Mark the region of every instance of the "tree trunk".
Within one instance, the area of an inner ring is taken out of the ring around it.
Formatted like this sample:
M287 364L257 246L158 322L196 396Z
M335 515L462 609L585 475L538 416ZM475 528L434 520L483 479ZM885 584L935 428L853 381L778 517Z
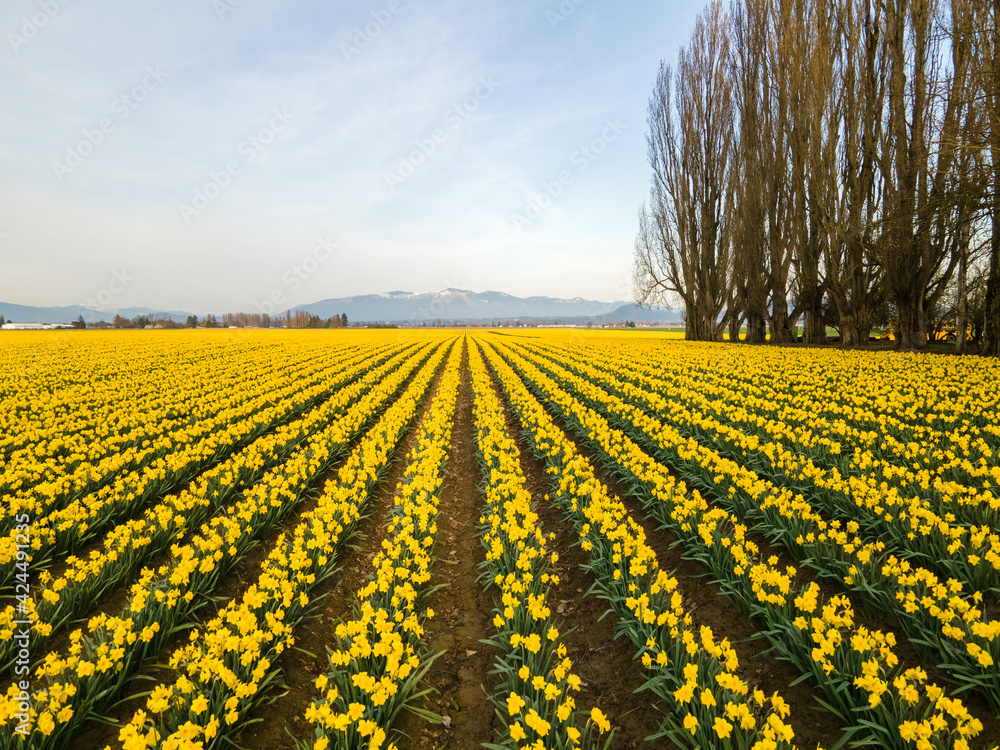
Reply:
M985 356L1000 357L1000 195L995 193L993 202L992 235L990 250L989 274L985 302L985 321L981 354Z
M804 278L800 283L800 292L802 299L804 322L802 341L807 344L816 344L825 343L826 337L825 326L823 322L822 308L823 294L819 284L818 251L810 254L809 262L803 262L800 271Z
M766 329L765 318L761 315L756 315L752 314L747 316L747 326L746 343L751 344L763 344L766 340Z
M730 305L730 310L726 320L725 327L728 331L729 341L733 343L740 343L741 314L737 311L733 305Z
M702 307L700 311L701 340L713 342L722 342L722 326L719 325L718 318L718 314L715 310L710 300L702 300Z
M770 343L775 344L784 344L791 343L793 339L790 321L785 303L783 301L779 307L775 306L770 317Z
M805 308L804 315L804 323L802 341L807 344L816 344L825 343L826 337L826 332L821 309L817 309L813 306Z
M772 269L772 292L770 322L770 343L775 344L786 344L792 342L792 335L788 311L787 294L787 285L782 276L782 268Z
M997 78L1000 73L1000 0L994 0L992 4L992 39L990 39L992 56L989 67L991 75L984 76L987 96L990 140L993 153L993 173L991 217L992 223L992 234L989 256L989 271L985 301L985 317L981 355L1000 358L1000 156L1000 82Z
M968 296L967 285L967 270L969 250L969 242L968 227L963 229L961 254L959 262L959 273L957 283L957 305L955 325L956 343L956 351L960 354L965 354L967 349L967 337L966 333L967 327Z
M841 317L840 321L841 343L842 347L851 347L860 345L868 342L869 331L867 326L862 327L859 323L857 317L853 314Z
M911 298L899 303L897 308L896 339L896 350L922 350L927 348L928 344L922 307L922 299L918 296L912 296Z

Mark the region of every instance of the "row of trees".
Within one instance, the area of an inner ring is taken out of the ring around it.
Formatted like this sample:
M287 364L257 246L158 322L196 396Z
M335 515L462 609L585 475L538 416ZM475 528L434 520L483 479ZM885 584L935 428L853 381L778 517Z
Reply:
M633 278L636 300L646 303L684 302L688 339L716 340L745 326L747 342L791 342L795 323L802 318L806 343L825 342L827 322L839 329L844 344L867 342L872 326L890 319L898 347L923 348L936 311L952 306L961 347L969 318L978 317L983 353L1000 356L1000 44L1000 0L736 0L727 8L716 0L699 15L690 42L680 53L675 67L662 63L648 109L648 151L653 174L650 201L640 209Z
M174 328L180 328L180 325L167 316L146 315L142 314L129 318L116 313L110 326L119 329L141 329L151 326L156 326ZM84 328L86 325L81 314L73 324L75 328ZM109 326L103 321L89 325L100 328Z
M223 313L220 321L212 314L207 315L204 321L199 322L197 316L188 316L186 326L192 328L202 326L206 327L247 328L339 328L349 326L346 314L334 315L327 319L321 318L306 311L295 311L287 310L284 316L272 317L266 313Z
M279 327L290 328L339 328L348 326L348 320L346 314L334 315L329 318L324 319L307 311L298 310L294 312L287 310L284 316L272 317L265 313L223 313L221 324L225 327L233 327L242 328L246 327L265 328Z
M290 328L344 328L348 327L348 319L346 313L339 315L334 315L327 319L324 319L307 311L298 310L293 313L286 310L285 327Z
M223 313L220 321L212 314L207 315L203 321L199 321L197 316L188 316L186 326L190 328L202 326L206 327L247 328L339 328L348 326L348 320L346 314L334 315L327 319L321 318L306 311L298 310L294 312L287 310L284 316L273 317L265 313Z
M195 315L188 315L184 324L176 322L167 315L140 315L130 318L116 314L111 324L101 321L90 326L95 327L113 327L119 329L145 328L150 326L166 328L235 328L340 328L349 326L346 314L334 315L326 320L305 311L287 312L284 316L272 317L265 313L225 313L218 317L213 314L208 314L201 319ZM73 325L74 329L88 327L80 315Z

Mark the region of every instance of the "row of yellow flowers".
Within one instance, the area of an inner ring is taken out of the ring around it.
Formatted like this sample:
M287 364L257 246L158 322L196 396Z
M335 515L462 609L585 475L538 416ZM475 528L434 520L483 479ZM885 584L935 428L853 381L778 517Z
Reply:
M273 432L262 437L237 454L202 474L180 493L169 495L142 516L118 525L104 537L102 548L93 550L87 558L69 557L65 568L57 578L42 572L27 612L19 612L13 604L0 611L0 665L8 665L22 644L13 637L28 621L32 636L29 650L36 653L50 635L69 620L80 616L102 596L124 582L154 555L167 549L191 530L197 528L213 513L228 505L237 493L253 485L268 470L289 457L301 442L339 416L368 390L395 369L412 370L421 354L416 353L407 364L402 354L385 361L347 363L330 383L336 390L328 400ZM314 397L307 391L283 406L275 407L272 423L283 421L289 414L305 410Z
M210 397L217 386L231 386L233 393L263 377L301 368L301 357L280 351L266 371L247 371L242 357L220 357L210 365L212 378L207 377L204 355L217 352L217 347L194 346L174 347L171 342L117 338L117 342L100 334L85 339L75 335L71 352L62 348L45 357L45 341L59 334L30 334L6 341L0 356L7 376L0 398L0 492L12 498L31 495L41 485L56 481L58 488L45 488L54 494L71 494L102 478L104 470L116 471L126 463L120 456L144 443L158 443L173 430L197 426L234 401ZM20 368L11 361L21 346L31 347L45 362L28 377L18 377Z
M199 389L223 384L214 381L215 373L204 369L186 383L187 390L197 397L189 403L172 387L163 396L174 400L159 407L153 404L131 404L129 426L135 418L141 419L144 426L133 429L139 433L123 441L104 435L105 446L95 450L105 454L90 461L65 454L67 450L58 450L55 468L16 492L7 491L10 500L0 513L0 533L8 535L13 525L13 517L26 513L38 521L78 500L84 506L95 501L101 502L126 490L139 495L145 488L138 482L143 471L159 459L198 444L219 430L245 420L259 411L279 403L274 390L281 389L287 398L308 390L318 395L330 371L358 357L357 353L335 349L309 362L286 361L282 367L255 372L238 361L226 362L219 375L221 380L235 380L232 390L224 387L212 397ZM85 424L69 427L86 435ZM131 392L124 382L117 385L124 394ZM242 373L242 378L233 378L230 368ZM101 415L112 425L116 415ZM36 453L34 459L37 465L47 466ZM85 411L77 415L85 422L89 416ZM9 471L18 471L15 463L4 468Z
M779 477L791 471L795 477L849 495L854 502L883 495L882 518L892 513L901 520L913 512L926 525L959 524L996 528L1000 520L1000 468L995 461L1000 443L993 435L973 437L968 432L977 430L974 424L956 424L955 413L937 429L926 425L924 420L881 418L878 430L859 430L843 420L824 421L818 400L824 389L801 388L792 394L764 380L751 389L736 383L721 385L690 377L672 377L664 370L662 358L623 361L613 353L588 354L585 358L575 357L577 363L588 370L587 376L610 377L630 400L641 403L647 410L704 441L729 446L734 457L751 456ZM808 402L789 408L789 400ZM562 349L563 358L574 354ZM922 505L934 512L927 516Z
M689 552L699 557L725 585L723 589L752 614L760 614L771 627L766 636L804 672L812 675L834 709L856 732L872 731L881 745L905 749L907 742L902 726L911 722L934 728L926 739L939 748L963 747L967 737L975 736L982 728L959 701L948 698L938 686L914 680L907 681L903 690L892 636L856 626L850 602L843 596L833 607L821 606L823 613L838 613L835 621L816 617L818 589L813 585L795 594L792 582L796 572L793 568L779 569L777 558L761 559L757 547L746 538L746 529L737 518L718 508L711 508L697 491L688 494L683 483L679 484L625 434L611 428L599 414L580 404L541 371L508 349L504 353L587 440L613 460L624 475L631 478L654 517L687 542ZM895 692L887 686L892 680Z
M439 502L445 464L449 456L459 387L462 346L456 343L432 402L418 429L416 444L408 455L403 477L397 486L385 536L373 561L369 581L359 589L352 617L337 625L329 655L330 671L316 679L317 696L305 715L314 732L304 745L319 750L334 748L344 750L396 748L388 736L397 713L418 695L418 683L434 658L427 654L423 645L424 619L433 617L433 611L420 606L430 586Z
M386 468L402 435L414 417L440 363L440 352L370 430L334 477L327 482L315 507L304 515L286 539L283 534L261 566L257 581L238 599L231 602L202 630L192 631L189 643L175 651L168 661L176 676L154 687L143 710L138 711L120 732L119 740L124 750L155 748L166 750L192 750L196 747L212 748L240 729L242 721L259 702L277 674L274 663L284 650L294 644L294 629L306 615L311 592L334 572L339 554L359 519L373 485ZM450 389L457 378L457 349L454 345L444 379Z
M660 504L655 515L685 539L716 575L728 582L730 591L750 614L759 614L769 625L769 639L822 689L828 703L844 721L854 725L853 731L871 733L871 740L883 747L910 748L918 736L930 747L967 750L969 740L982 732L982 723L957 699L950 698L943 689L928 680L927 672L919 668L901 669L893 634L870 629L857 622L849 598L842 595L823 600L815 581L801 587L794 584L795 568L780 568L776 557L763 559L756 546L746 538L747 529L724 510L711 507L693 493L686 504ZM686 535L679 528L685 524L692 528ZM909 728L920 730L914 735Z
M66 347L49 347L58 338L50 333L32 333L5 338L4 346L0 352L0 365L9 376L0 388L0 429L0 455L9 456L36 443L44 445L49 441L48 431L52 429L56 434L71 433L68 427L75 411L85 411L93 406L114 399L114 392L118 385L115 375L120 370L134 371L145 364L153 353L166 352L163 344L150 346L146 341L126 354L123 348L106 339L89 341L87 347L73 347L74 358L64 357ZM168 389L170 380L168 373L158 373L153 379L154 388ZM150 396L144 391L135 395L145 400ZM95 426L83 416L84 425Z
M560 583L555 567L559 556L550 552L520 465L520 453L506 426L503 410L477 346L470 346L470 376L474 399L474 415L479 459L485 488L485 510L479 521L486 554L485 575L499 591L494 624L498 635L488 641L502 652L495 665L503 680L493 697L504 728L492 748L527 749L540 741L545 748L562 749L593 746L592 727L607 731L609 725L601 710L593 708L588 719L584 711L576 711L576 695L582 688L581 678L572 671L572 664L548 605L550 589Z
M158 653L175 631L190 624L197 607L253 545L298 506L326 468L396 395L409 373L397 370L378 384L340 418L315 435L280 466L271 471L245 493L238 503L205 523L188 544L172 546L170 560L156 571L146 568L131 589L127 605L120 616L98 615L83 628L71 632L68 654L48 652L35 672L35 682L45 682L45 687L34 692L26 722L19 716L18 685L13 684L0 704L0 750L11 748L58 748L63 746L90 714L110 704L125 690L128 680L148 657ZM442 354L439 345L421 370L428 378L440 362ZM17 730L26 725L28 737Z
M995 460L1000 434L996 417L1000 406L994 384L1000 373L996 365L972 359L883 353L772 349L734 351L692 344L653 351L649 346L614 346L613 358L665 383L674 409L695 407L686 397L703 398L723 409L723 414L742 411L765 426L769 417L791 424L797 433L810 434L822 442L835 438L834 447L845 447L845 455L857 457L857 461L886 458L904 469L960 478L964 486L999 486L1000 479Z
M676 357L625 354L620 351L599 352L582 358L582 351L548 347L583 365L595 364L599 373L613 375L628 391L626 397L707 444L715 444L721 450L780 481L784 475L771 469L773 463L791 458L812 471L825 472L834 484L855 478L851 486L863 496L872 485L905 498L917 498L943 520L996 528L1000 518L1000 498L994 490L1000 483L1000 470L995 459L1000 443L993 434L970 436L990 410L976 403L972 413L961 413L969 399L939 402L930 413L911 414L907 422L878 410L878 422L865 422L861 429L837 415L835 419L825 418L823 405L846 399L868 399L851 391L850 382L839 381L840 393L833 395L822 385L827 369L802 378L792 387L781 370L767 372L773 361L758 359L760 352L744 352L745 356L772 377L758 377L752 383L736 375L730 382L730 364L713 372L700 369L695 375L678 366ZM900 382L885 382L876 368L865 385L874 386L878 394L900 388ZM899 357L893 375L905 381L921 369ZM858 370L870 370L877 356L856 363ZM915 507L915 503L894 498L893 505ZM834 369L843 356L829 362ZM900 397L898 390L888 397Z
M331 393L329 370L316 373L313 380L305 383L265 382L249 393L239 394L244 400L220 413L219 418L198 430L200 437L191 443L182 435L175 438L177 450L163 455L146 465L118 475L114 481L58 510L47 514L41 506L21 509L32 519L30 540L33 569L43 569L55 554L74 550L94 535L112 526L123 516L129 515L270 430L276 421L294 416L294 406L282 402L305 388L316 389L299 409L306 408ZM16 529L0 540L0 569L9 576L14 568L9 563L16 558L18 535Z
M517 374L495 351L487 347L485 352L532 443L553 476L555 500L571 514L585 550L589 551L597 581L619 614L621 626L638 648L649 677L647 686L666 702L662 733L682 745L705 748L735 747L760 749L792 746L793 730L785 721L791 711L777 692L769 699L738 676L739 658L726 638L719 642L709 626L696 627L677 590L677 580L660 569L655 552L646 544L643 529L629 516L621 501L610 496L587 462L548 415Z
M777 489L737 463L717 456L709 449L690 443L648 414L632 421L623 418L624 427L636 430L680 470L687 480L717 496L722 504L741 513L761 512L771 536L799 559L810 559L811 565L842 584L873 611L892 610L908 634L922 648L940 651L945 668L960 687L973 689L985 696L996 710L1000 710L1000 675L994 665L1000 662L1000 621L988 617L981 590L971 590L955 577L943 581L930 570L890 554L882 541L868 541L858 534L861 527L857 521L827 523L802 496L785 489ZM546 367L574 392L587 392L589 402L598 407L615 402L615 396L584 381L550 362Z

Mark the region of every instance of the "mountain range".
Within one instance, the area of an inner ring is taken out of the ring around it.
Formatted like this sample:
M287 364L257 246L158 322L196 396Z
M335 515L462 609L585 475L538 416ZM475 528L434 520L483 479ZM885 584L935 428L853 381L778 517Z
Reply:
M387 322L416 325L440 321L506 321L513 320L571 324L585 322L622 322L626 320L675 322L680 319L680 312L669 308L645 309L625 301L601 302L580 298L564 299L541 296L519 297L496 291L475 292L467 290L449 288L439 292L417 293L401 291L328 299L295 307L292 311L303 310L326 319L336 314L346 314L349 321Z
M43 307L22 305L0 302L0 313L6 321L13 321L21 323L72 323L81 315L86 323L93 323L103 320L110 323L116 314L130 319L140 315L168 317L182 323L190 313L178 311L161 311L146 307L132 307L112 309L97 309L79 305Z
M371 322L417 325L434 324L439 320L443 322L497 322L514 321L556 324L617 323L627 321L675 323L681 319L681 311L670 308L646 309L625 301L607 303L579 298L565 299L537 296L523 298L496 291L477 292L450 288L439 292L417 293L401 291L327 299L294 307L291 311L304 310L325 319L334 315L346 314L352 323ZM111 321L116 314L128 318L138 316L167 317L182 323L190 313L183 311L165 311L142 307L111 309L96 309L78 305L49 307L36 307L0 302L0 314L5 320L23 323L69 323L82 316L85 322Z

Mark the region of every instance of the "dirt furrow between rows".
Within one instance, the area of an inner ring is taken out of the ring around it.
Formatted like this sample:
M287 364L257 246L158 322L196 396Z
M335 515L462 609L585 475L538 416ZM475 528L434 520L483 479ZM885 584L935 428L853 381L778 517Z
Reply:
M628 491L628 487L606 468L602 457L579 439L565 419L544 400L540 400L547 413L562 429L577 451L589 461L597 477L612 494L620 498L632 518L643 528L647 542L656 553L660 567L676 576L686 611L691 613L697 625L709 625L719 638L727 638L736 645L741 659L742 677L769 695L777 691L788 703L792 711L788 720L795 732L796 744L801 747L830 746L835 744L843 734L835 716L819 707L815 701L813 688L804 682L791 685L801 675L792 664L776 657L766 639L754 637L760 630L717 586L706 579L706 570L700 562L683 558L683 548L672 534L658 527L647 515L643 507ZM641 666L633 660L630 667L642 684ZM504 398L505 405L510 409L509 402Z
M700 562L681 558L676 549L669 549L677 540L671 533L660 528L614 472L608 470L596 451L583 443L565 419L547 403L542 402L548 414L561 426L576 447L592 464L598 477L621 498L632 516L643 526L650 543L665 568L675 570L686 606L698 618L697 611L709 612L709 625L719 616L723 622L728 622L727 610L739 612L714 584L692 585L706 570ZM793 708L791 719L799 745L814 746L816 742L801 743L794 700L803 699L806 706L806 729L820 737L821 730L838 739L842 736L834 716L810 700L806 692L815 696L815 690L804 683L782 690L781 681L796 678L801 674L790 662L773 657L765 640L761 638L740 651L749 651L754 668L746 676L768 693L779 690ZM873 618L859 603L854 612L857 623L873 631L880 630L896 637L894 650L903 668L923 667L939 686L951 682L948 673L937 665L933 658L925 659L905 634L891 613L881 613ZM960 700L983 724L985 737L1000 737L1000 718L994 715L985 699L975 693L963 693ZM798 586L816 582L825 600L844 593L844 589L806 565L793 566L797 570L795 581ZM771 544L764 534L751 530L746 537L758 546L762 558L777 557L779 567L794 564L787 552ZM740 614L741 621L751 625L747 635L737 636L742 641L758 632L756 621ZM679 480L684 479L668 469L669 473ZM825 745L833 740L816 739Z
M273 548L279 536L294 529L304 515L316 507L320 492L329 478L336 476L339 469L366 434L367 430L357 435L345 448L340 458L318 478L310 495L279 525L254 545L246 555L212 592L212 597L199 614L198 628L211 620L231 601L241 596L257 579L261 565ZM383 508L383 499L391 505L394 488L405 467L405 457L415 441L415 427L431 402L431 393L436 392L443 370L437 373L393 460L388 475L376 488L371 514L358 525L361 532L379 536L363 563L357 566L361 572L351 588L345 588L346 608L342 606L335 618L346 612L348 616L351 598L370 570L370 563L378 549L384 529L385 513L380 518L376 508ZM145 708L146 694L133 691L105 715L112 723L94 723L75 738L70 750L88 750L116 743L121 723L129 721L137 710ZM148 684L172 684L177 674L164 663L172 652L188 640L189 630L185 628L172 638L162 652L160 661L145 668L141 674L152 679ZM103 611L119 612L127 599L128 588L121 588L94 609L93 614ZM337 576L319 587L320 594L339 587ZM297 645L311 651L325 667L325 646L317 652L297 641ZM274 735L288 738L284 728L290 719L281 714L279 731ZM399 393L403 393L416 374L416 370L400 387ZM300 653L292 649L283 654L282 659ZM362 536L354 540L368 548ZM332 625L326 637L328 643L333 631ZM134 677L134 685L146 684ZM260 746L277 749L276 745L266 744ZM108 607L118 603L117 611ZM286 748L295 748L293 741ZM254 732L252 728L245 735Z
M443 652L432 664L421 685L432 691L416 702L416 706L442 716L445 723L434 724L404 711L397 721L397 728L404 734L397 741L401 748L474 748L493 738L497 720L489 696L495 688L496 678L489 674L495 656L494 649L479 642L491 635L491 599L478 579L484 551L477 535L476 524L482 510L483 497L478 488L479 469L476 454L467 344L463 355L457 411L439 508L437 537L431 583L435 590L424 600L436 615L425 624L425 639L432 653Z
M552 551L558 554L560 584L551 590L550 606L556 616L564 619L566 627L561 633L575 672L581 677L585 691L577 703L600 708L612 722L615 732L611 750L630 750L647 746L643 739L658 731L658 699L651 693L636 692L645 681L628 639L616 637L618 617L596 594L584 596L595 583L594 576L584 568L590 558L577 542L571 524L557 507L546 500L550 482L543 463L534 456L502 391L494 380L494 389L504 406L508 432L517 440L521 466L545 533L556 535L548 541Z
M235 741L243 750L296 750L296 741L310 738L312 730L303 716L316 696L315 680L330 670L326 648L333 643L337 624L351 617L357 591L368 581L373 559L378 553L384 540L396 489L405 472L408 455L418 442L418 426L435 398L444 371L442 367L398 446L384 477L380 479L367 503L366 514L358 524L352 542L354 548L346 552L340 571L317 588L313 598L314 609L295 633L295 647L287 650L276 660L282 675L281 691L272 702L263 704L250 714L251 723Z

